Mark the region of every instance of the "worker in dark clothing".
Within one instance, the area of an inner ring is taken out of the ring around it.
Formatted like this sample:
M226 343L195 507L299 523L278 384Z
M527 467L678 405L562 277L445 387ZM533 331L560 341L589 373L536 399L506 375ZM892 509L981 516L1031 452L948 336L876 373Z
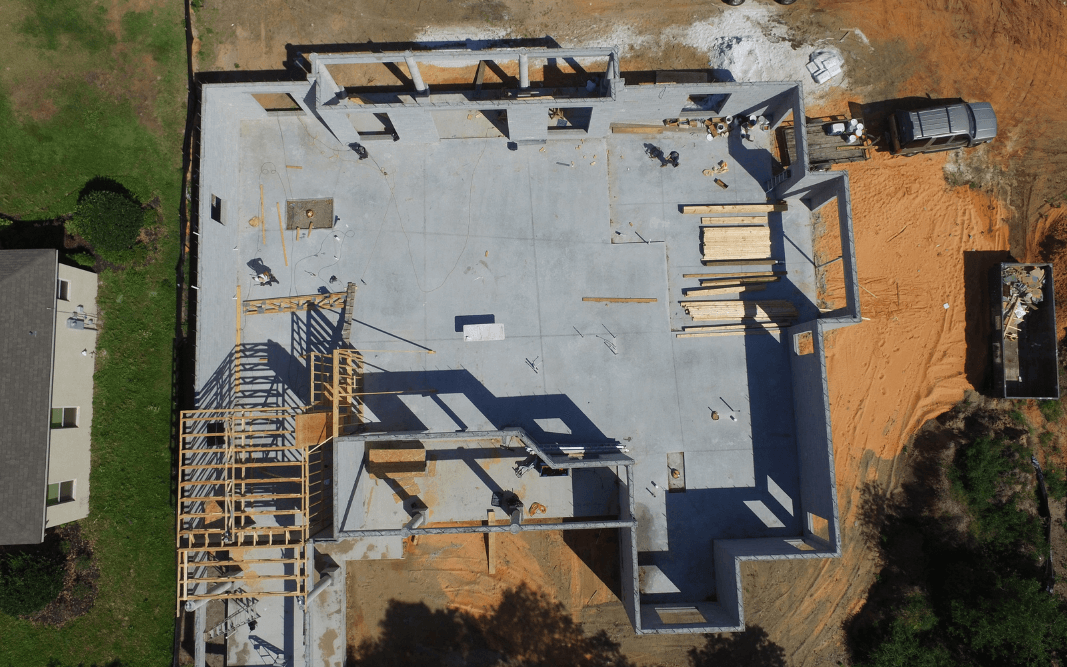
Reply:
M678 152L672 151L668 156L665 164L661 165L665 167L667 164L671 164L676 169L679 165L679 161L680 157Z

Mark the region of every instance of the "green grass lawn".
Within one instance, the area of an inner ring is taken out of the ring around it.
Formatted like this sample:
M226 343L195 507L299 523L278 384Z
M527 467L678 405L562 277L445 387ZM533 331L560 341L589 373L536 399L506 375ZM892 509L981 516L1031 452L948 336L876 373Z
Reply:
M174 524L170 493L170 425L172 350L175 327L175 269L179 254L179 205L182 194L181 155L186 103L186 61L182 4L174 0L160 0L149 11L129 12L121 0L15 0L0 6L0 54L11 67L0 72L0 205L0 212L28 221L54 218L72 212L81 189L91 178L106 177L122 183L142 201L160 198L163 230L147 262L124 270L106 271L99 276L99 311L102 320L95 379L90 515L82 524L101 574L94 609L57 630L0 614L0 666L61 665L168 665L171 660L175 607Z

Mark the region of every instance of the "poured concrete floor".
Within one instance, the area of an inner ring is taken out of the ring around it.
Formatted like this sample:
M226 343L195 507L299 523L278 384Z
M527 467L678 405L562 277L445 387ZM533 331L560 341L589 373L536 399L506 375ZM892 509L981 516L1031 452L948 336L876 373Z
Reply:
M680 168L662 168L643 152L648 136L612 135L607 140L561 141L509 150L504 139L444 140L434 145L367 144L372 158L360 161L311 119L282 117L241 124L241 201L227 202L227 225L206 221L201 226L201 284L228 287L201 291L197 370L202 404L223 400L235 339L235 285L240 282L242 299L343 291L348 281L357 284L351 342L367 359L366 392L410 391L367 398L368 430L477 430L521 426L540 443L621 443L636 461L638 544L642 564L655 566L672 585L645 601L702 600L715 594L710 544L714 538L799 535L797 462L787 341L772 335L677 339L672 332L692 323L678 305L682 288L698 286L681 274L761 270L766 267L703 267L700 262L699 216L680 214L680 204L762 202L771 164L765 137L751 143L725 138L706 143L702 135L656 135L651 143L682 155ZM308 400L307 351L326 351L339 342L338 312L244 316L242 343L259 347L241 381L257 388L256 403L302 405ZM773 250L790 274L757 297L791 299L805 320L816 314L810 214L797 200L785 214L770 214ZM284 256L275 202L333 197L337 225L298 239L286 231ZM504 341L463 342L463 323L502 323ZM668 494L668 454L684 453L687 491ZM701 172L722 159L731 163L723 191ZM654 303L590 303L582 297L656 298ZM253 281L254 268L266 266L280 283L261 287ZM266 227L251 227L247 221L259 213L262 184ZM582 493L603 493L574 487L574 504Z

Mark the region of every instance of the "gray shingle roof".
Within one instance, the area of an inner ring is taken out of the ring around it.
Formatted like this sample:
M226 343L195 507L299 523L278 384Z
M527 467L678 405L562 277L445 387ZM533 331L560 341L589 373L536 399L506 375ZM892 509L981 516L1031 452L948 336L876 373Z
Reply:
M58 254L55 249L39 250L0 250L0 398L0 494L0 544L38 543L43 540L50 433L50 419L57 268Z

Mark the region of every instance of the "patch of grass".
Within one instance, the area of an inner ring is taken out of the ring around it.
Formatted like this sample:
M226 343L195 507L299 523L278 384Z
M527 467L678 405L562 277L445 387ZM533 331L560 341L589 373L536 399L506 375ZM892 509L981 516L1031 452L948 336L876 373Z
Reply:
M105 27L106 9L102 4L91 4L82 0L31 0L24 3L32 12L18 27L19 32L28 37L39 47L54 51L63 46L65 41L73 42L94 53L112 45L116 42L114 35Z
M17 26L0 26L0 37L20 40L20 58L57 57L44 51L54 47L70 65L62 86L41 88L56 110L46 121L23 120L14 114L7 92L0 88L0 143L5 149L0 165L0 211L27 219L53 219L74 212L81 189L92 179L103 177L123 183L139 202L160 198L162 229L154 235L151 259L123 271L105 270L99 274L98 311L104 325L99 333L94 400L90 513L81 526L94 547L92 561L74 566L99 571L93 608L60 628L38 625L0 614L0 665L91 665L155 666L170 664L175 614L174 528L170 494L170 419L172 346L175 310L174 268L178 259L178 208L182 197L181 154L186 94L184 37L177 4L155 0L154 22L130 19L129 47L121 52L99 48L112 42L94 0L24 0L32 18ZM121 70L122 63L142 61L147 54L159 63L154 70L155 130L148 129L130 99L143 99L145 90L122 90L122 80L97 87L84 73ZM81 250L69 259L89 266L94 260ZM51 12L58 12L58 19L46 25Z
M156 62L164 65L169 64L172 60L184 58L185 43L183 33L167 23L167 19L150 10L145 12L128 12L123 15L121 22L123 35L127 41L140 44L150 53Z
M1009 412L1009 418L1015 423L1021 426L1029 427L1028 419L1020 410L1016 409Z
M1052 423L1059 422L1062 418L1064 413L1062 403L1058 400L1043 400L1038 402L1038 406L1041 413L1047 422Z
M78 82L66 90L57 101L58 112L46 122L17 123L7 97L0 94L0 144L6 147L4 159L0 161L0 179L5 185L0 196L0 211L25 216L52 217L74 211L80 189L91 179L104 176L122 182L141 200L149 200L162 183L173 183L180 179L180 154L174 151L181 146L176 141L162 142L140 123L129 104L112 99L88 84Z

